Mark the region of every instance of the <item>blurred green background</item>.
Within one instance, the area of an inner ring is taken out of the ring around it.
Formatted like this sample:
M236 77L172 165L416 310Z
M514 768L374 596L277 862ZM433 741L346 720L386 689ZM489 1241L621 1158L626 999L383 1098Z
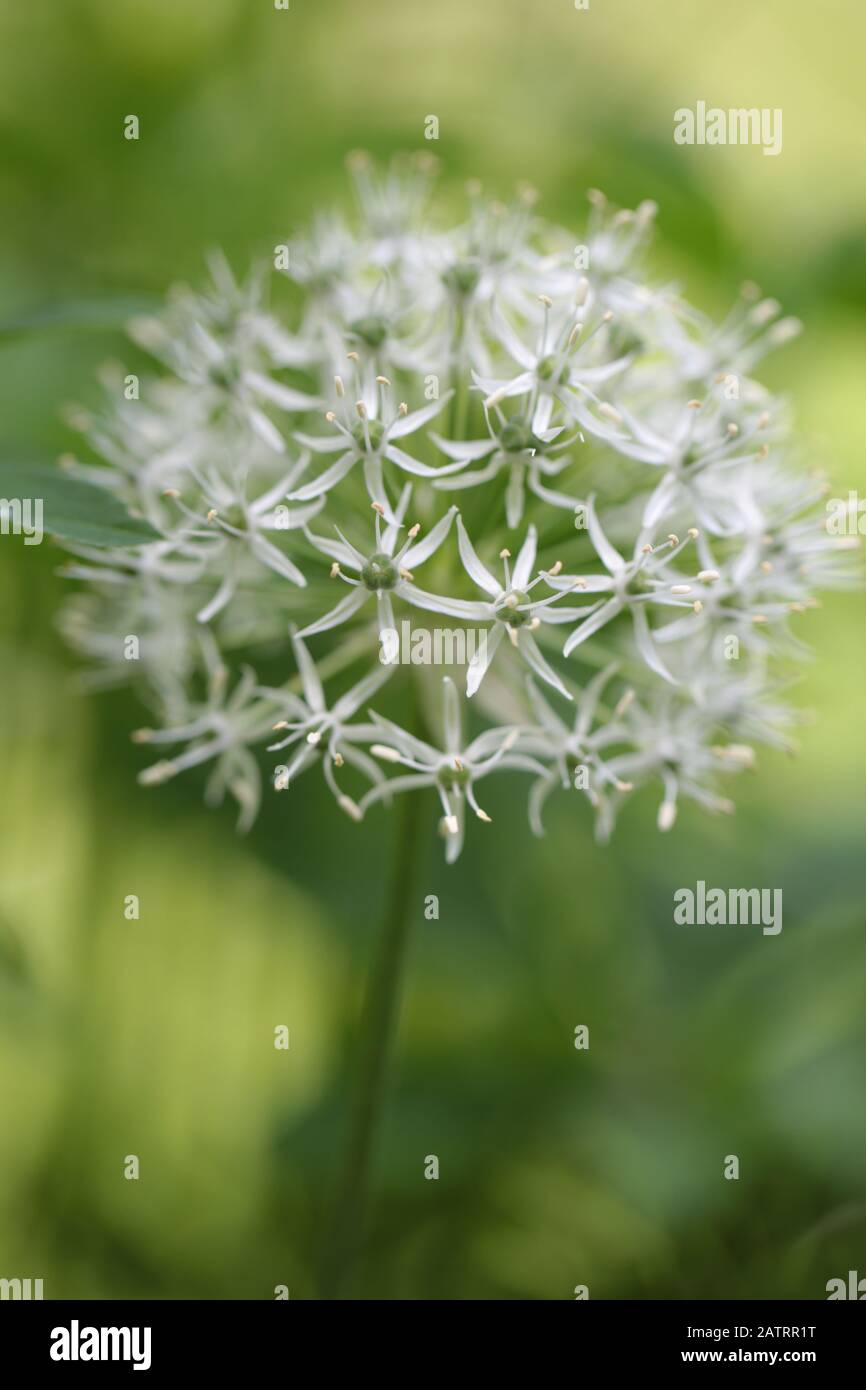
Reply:
M455 870L442 865L431 810L387 1121L381 1136L371 1230L356 1292L381 1299L568 1299L579 1282L596 1298L823 1297L827 1279L866 1268L866 976L862 597L834 595L812 619L815 655L795 698L818 713L796 760L767 752L737 787L738 816L722 824L686 807L672 836L656 836L654 792L630 805L608 850L595 848L583 803L552 801L546 841L531 840L520 786L497 784L495 834L478 833ZM293 0L287 13L262 0L5 0L0 3L0 327L46 305L98 296L161 294L175 279L200 277L204 250L222 245L239 269L344 191L343 154L358 145L381 155L422 146L424 116L438 115L445 195L472 174L501 194L525 177L540 187L545 214L581 226L587 185L628 206L647 196L661 204L655 270L675 277L698 306L721 313L748 276L804 320L808 332L767 364L764 379L793 396L801 427L843 494L866 485L866 117L862 68L866 13L856 0L593 0L587 13L565 0ZM252 836L237 840L230 811L206 813L195 776L147 793L133 781L141 760L126 736L142 715L127 694L82 699L52 622L66 586L55 574L57 550L0 541L0 1277L44 1277L46 1297L271 1298L276 1283L309 1298L343 1121L356 1017L389 869L388 818L351 826L311 775L292 799L269 799ZM113 327L0 334L0 391L5 455L32 458L72 448L61 404L95 402L94 368L125 351L122 332ZM674 928L671 891L700 877L713 884L783 886L783 934ZM784 152L773 160L754 148L681 149L672 143L673 110L702 98L710 104L783 108ZM141 117L138 144L121 136L126 113ZM121 1177L127 1153L141 1157L141 1181ZM273 1027L291 1027L290 1052L274 1051ZM140 894L141 921L125 921L122 900ZM423 920L423 897L440 895L440 920ZM440 1181L424 1181L424 1155L440 1157ZM740 1181L722 1179L728 1153L740 1156ZM572 1047L577 1024L590 1026L590 1051Z

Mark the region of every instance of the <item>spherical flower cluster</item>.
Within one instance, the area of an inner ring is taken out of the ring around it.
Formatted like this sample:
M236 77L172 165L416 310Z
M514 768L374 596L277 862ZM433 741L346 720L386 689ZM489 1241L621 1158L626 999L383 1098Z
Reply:
M290 798L301 775L318 764L339 807L357 821L406 790L428 787L438 798L448 860L460 853L468 814L489 823L487 775L511 772L527 778L530 824L541 834L543 804L553 791L583 792L604 838L629 792L649 780L660 783L659 829L671 828L682 795L717 813L733 809L720 783L753 762L755 740L786 748L793 716L775 695L804 646L793 631L821 587L847 581L846 558L823 524L822 483L793 461L787 410L751 376L763 353L799 329L750 284L720 327L687 305L674 288L649 284L640 267L656 209L615 210L595 191L582 238L539 220L529 187L508 206L486 200L473 184L459 224L445 229L429 211L433 162L420 156L378 173L365 155L349 159L360 207L357 219L319 218L307 238L282 246L241 284L217 256L207 292L175 291L162 315L132 322L131 337L164 367L128 400L118 369L106 372L104 409L77 415L90 448L71 470L111 490L158 533L150 542L125 548L73 545L69 574L84 582L63 612L65 634L89 659L94 684L138 678L154 724L133 737L161 753L139 776L148 785L209 763L208 800L233 795L245 827L257 813L263 780L256 745L269 751L271 785ZM384 717L380 704L444 674L429 665L444 646L448 662L441 720ZM278 673L273 684L255 674L248 660ZM125 660L128 635L136 636L136 661Z

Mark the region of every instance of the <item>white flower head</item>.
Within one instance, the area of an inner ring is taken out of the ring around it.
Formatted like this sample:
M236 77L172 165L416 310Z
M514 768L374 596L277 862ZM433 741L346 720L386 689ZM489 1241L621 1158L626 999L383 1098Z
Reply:
M656 205L619 210L594 190L585 227L552 227L539 216L537 192L524 184L504 203L469 185L466 212L449 228L431 214L435 159L412 155L378 171L368 154L349 156L359 212L318 215L310 235L286 237L287 257L238 281L222 256L211 257L211 284L203 293L175 290L163 312L134 321L132 335L162 367L127 399L122 368L107 368L105 405L69 417L85 441L64 467L151 527L147 541L69 539L67 574L82 586L60 620L96 686L135 682L155 717L138 739L167 753L141 775L150 784L209 763L209 798L233 794L248 827L260 802L260 757L282 756L270 778L281 793L317 764L339 807L353 819L420 787L437 795L449 861L461 851L467 810L484 823L492 818L477 788L489 774L529 774L532 829L553 792L581 790L604 840L633 788L655 780L663 789L657 825L670 831L684 797L713 813L732 809L720 782L754 763L754 743L789 749L794 716L780 697L803 656L820 589L853 583L857 534L834 535L827 525L824 482L800 467L789 407L754 378L763 354L799 331L773 298L746 284L733 313L719 326L643 269ZM455 674L444 673L443 740L428 742L414 722L415 660L383 661L383 637L420 610L426 626L484 637L464 665L468 706L482 731L463 736ZM292 280L292 308L277 313L268 295L268 267ZM387 679L390 717L363 713ZM266 664L272 684L258 684L245 661ZM139 660L125 660L124 641L140 645Z

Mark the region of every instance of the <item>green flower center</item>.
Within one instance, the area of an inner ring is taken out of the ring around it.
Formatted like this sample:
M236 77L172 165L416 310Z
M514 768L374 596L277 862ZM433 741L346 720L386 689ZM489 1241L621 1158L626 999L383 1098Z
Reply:
M474 261L459 261L447 268L442 275L442 280L447 289L458 296L467 297L473 293L478 285L481 273L480 266Z
M505 603L498 614L500 621L512 627L518 628L531 621L532 615L529 609L521 611L515 606ZM523 605L529 603L529 595L521 591L513 590L509 593L508 598L514 601L516 605Z
M453 792L460 790L470 783L470 771L464 766L457 768L452 762L443 765L438 769L437 779L444 790Z
M555 380L556 384L566 384L569 377L569 368L567 364L559 364L554 357L548 356L540 360L536 370L538 378L543 381Z
M366 451L368 447L367 441L369 438L369 446L372 451L378 449L385 432L385 425L379 419L368 419L367 421L359 420L352 428L352 435L360 450Z
M350 325L351 333L362 340L368 347L374 349L381 347L388 335L388 324L384 317L380 315L371 314L359 318Z
M397 584L399 579L398 570L389 556L381 552L377 552L370 556L361 571L362 581L370 591L393 590Z
M538 448L538 443L529 425L522 421L510 421L499 431L499 440L504 451L510 453L524 452L533 447Z
M213 364L208 368L208 377L212 384L222 389L230 391L237 387L241 379L241 371L240 364L235 360L228 358Z

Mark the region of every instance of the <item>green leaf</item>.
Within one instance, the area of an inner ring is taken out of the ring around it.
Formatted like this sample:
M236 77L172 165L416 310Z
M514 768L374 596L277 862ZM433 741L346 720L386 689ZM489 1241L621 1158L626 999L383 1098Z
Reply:
M68 540L99 546L137 546L159 538L159 533L144 519L132 516L123 504L109 491L71 476L58 468L43 464L0 463L0 499L41 499L43 506L42 526L45 532Z
M13 318L0 322L0 345L32 332L51 330L103 330L123 328L133 316L150 312L160 303L159 298L143 296L136 297L128 296L73 300L43 305L20 313Z

